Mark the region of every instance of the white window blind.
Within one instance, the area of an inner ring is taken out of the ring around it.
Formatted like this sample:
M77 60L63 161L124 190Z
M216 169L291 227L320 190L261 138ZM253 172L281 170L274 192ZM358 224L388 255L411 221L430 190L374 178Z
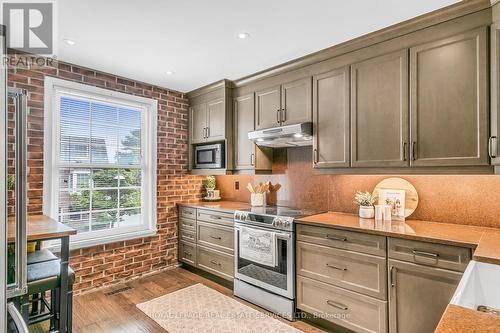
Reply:
M52 192L44 195L44 199L51 202L43 205L50 211L50 215L63 223L76 229L78 233L72 241L83 245L100 243L142 235L144 231L150 232L155 230L154 200L155 195L150 192L155 185L152 181L155 177L155 161L150 161L155 155L155 146L150 137L152 117L156 120L156 112L152 112L150 107L139 102L135 96L114 93L110 95L107 90L76 84L83 87L75 87L75 83L68 82L61 87L61 80L57 80L58 85L53 85L49 103L52 107L53 122L51 140L56 144L52 146L51 166Z

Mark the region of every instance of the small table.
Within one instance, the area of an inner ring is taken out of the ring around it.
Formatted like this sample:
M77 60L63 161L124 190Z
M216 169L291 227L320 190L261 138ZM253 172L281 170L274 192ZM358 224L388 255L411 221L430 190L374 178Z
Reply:
M44 241L56 239L60 239L61 243L60 264L61 270L60 274L61 284L59 296L60 298L60 316L59 320L62 325L61 332L68 332L68 325L67 327L68 320L67 302L68 282L69 250L69 236L77 234L76 230L44 215L38 215L36 216L29 216L27 223L27 241ZM15 219L9 219L8 226L8 242L15 242Z

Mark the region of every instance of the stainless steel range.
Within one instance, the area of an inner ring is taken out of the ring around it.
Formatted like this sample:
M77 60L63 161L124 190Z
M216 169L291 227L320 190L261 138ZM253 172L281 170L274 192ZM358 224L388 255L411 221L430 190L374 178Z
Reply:
M312 215L318 212L295 209L288 207L272 206L274 207L255 207L251 209L236 211L234 215L235 227L235 269L234 294L239 297L251 302L290 320L293 320L295 309L295 231L294 220L305 216Z

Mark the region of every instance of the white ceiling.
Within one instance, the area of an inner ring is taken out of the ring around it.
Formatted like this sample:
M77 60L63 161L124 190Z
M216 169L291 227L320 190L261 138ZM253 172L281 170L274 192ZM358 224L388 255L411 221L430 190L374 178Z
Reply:
M236 79L316 51L457 2L457 0L248 0L86 0L57 0L58 8L59 59L65 61L134 79L185 92L223 78ZM250 33L251 37L244 41L235 36L242 31ZM76 45L70 46L61 41L66 38L76 41ZM167 76L166 71L175 71L173 75Z

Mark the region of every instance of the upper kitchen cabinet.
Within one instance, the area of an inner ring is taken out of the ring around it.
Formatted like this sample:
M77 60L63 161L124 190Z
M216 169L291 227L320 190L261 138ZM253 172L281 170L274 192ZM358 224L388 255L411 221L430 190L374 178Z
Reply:
M406 167L408 163L406 153L408 145L408 53L406 49L392 53L374 57L352 65L351 70L351 155L353 167Z
M212 84L198 89L187 94L189 101L189 170L193 169L193 151L195 146L207 143L215 142L224 144L224 150L223 154L225 161L223 170L218 170L210 169L205 171L201 169L192 170L191 173L202 174L224 174L233 167L232 146L233 133L232 128L232 86L230 82L226 80L222 80Z
M204 101L199 104L192 105L190 108L190 120L191 140L192 144L205 142L220 141L225 139L226 104L224 97L223 97L212 100Z
M316 168L349 167L350 161L349 154L350 127L349 122L349 66L313 76L313 160L315 169Z
M263 147L257 147L252 141L248 139L248 132L254 131L255 127L255 105L254 94L250 93L242 96L234 97L233 102L234 139L234 150L235 170L256 171L270 171L272 167L272 149Z
M489 164L488 149L488 60L487 27L482 27L450 37L410 48L410 79L411 149L411 166L477 166Z
M200 143L206 141L206 124L207 106L206 102L201 104L190 106L189 113L190 125L189 129L192 143Z
M207 137L207 141L216 141L225 140L226 105L224 97L207 102L207 112L206 117L207 131L206 135Z
M255 125L256 129L261 129L273 127L277 127L281 125L280 119L281 105L281 93L280 86L276 86L264 89L256 92L255 95L255 100L256 108L255 113L256 121Z
M262 129L311 121L312 95L312 86L311 77L306 78L259 90L255 93L256 107L255 113L256 115L256 129Z
M500 165L500 146L498 139L500 136L500 3L496 3L495 7L497 10L493 12L494 22L490 30L490 36L491 40L490 49L490 73L491 117L491 135L489 143L489 151L492 164L498 166Z
M312 89L311 78L307 77L299 80L283 84L281 87L281 113L280 118L282 125L287 125L311 121L312 111Z

